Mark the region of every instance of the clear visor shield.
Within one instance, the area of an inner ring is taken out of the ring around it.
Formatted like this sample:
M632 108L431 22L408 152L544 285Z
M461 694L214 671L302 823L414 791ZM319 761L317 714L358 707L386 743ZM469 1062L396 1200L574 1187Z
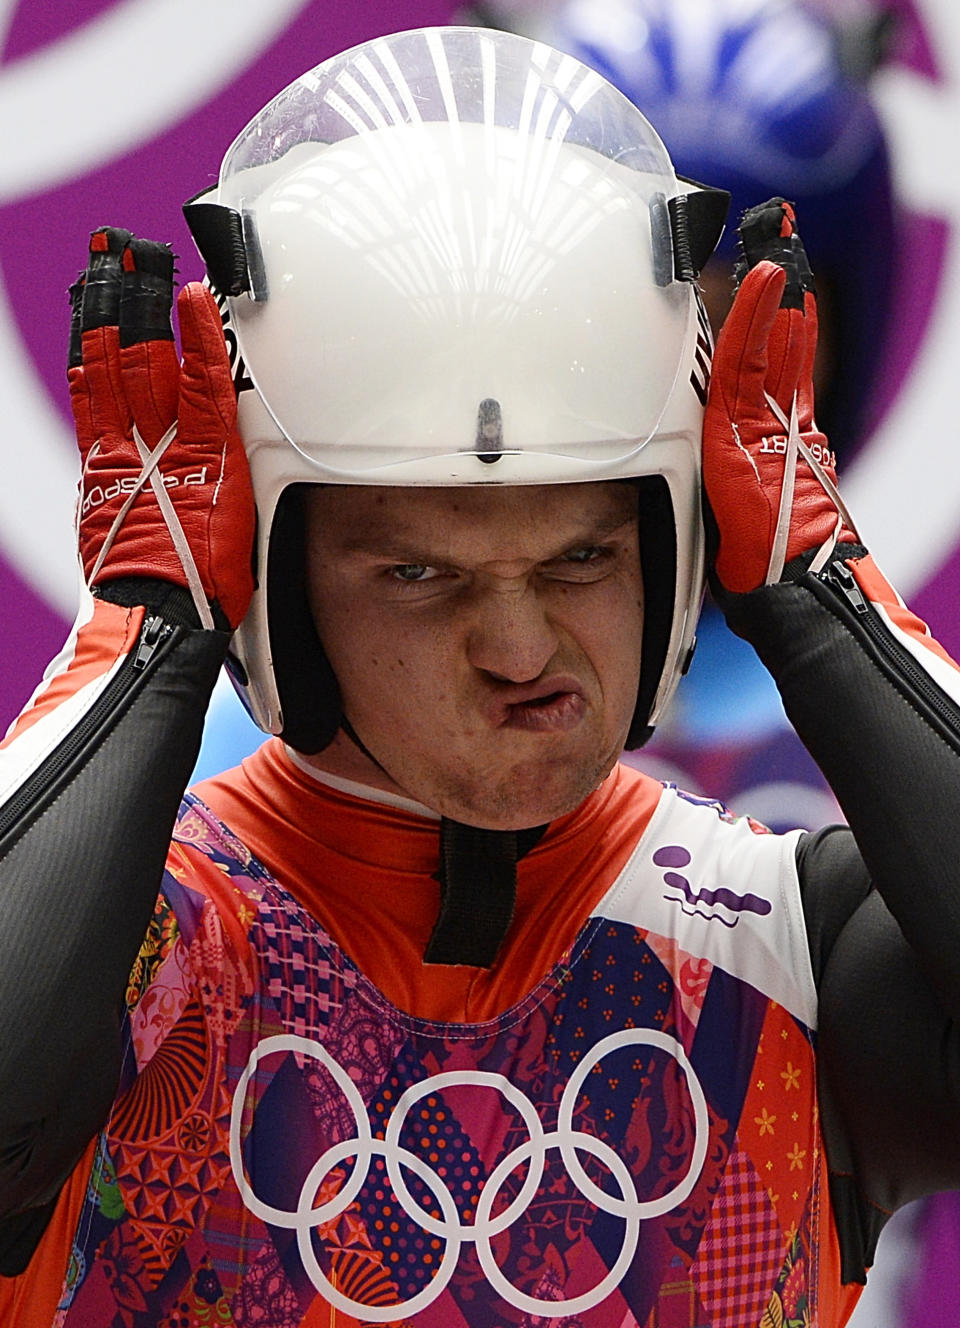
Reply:
M397 34L355 48L304 75L269 104L235 141L223 162L218 200L242 213L253 291L230 301L230 313L249 374L278 427L303 456L328 470L354 474L432 457L520 452L596 460L629 456L654 434L692 345L692 290L674 280L667 200L681 191L662 143L638 110L601 77L570 56L511 34L464 28L436 28Z

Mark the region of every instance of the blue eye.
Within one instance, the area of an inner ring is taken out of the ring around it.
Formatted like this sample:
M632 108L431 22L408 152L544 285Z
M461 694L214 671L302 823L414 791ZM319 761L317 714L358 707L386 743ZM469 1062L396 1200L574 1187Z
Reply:
M545 566L544 573L547 577L564 581L588 583L601 579L616 565L616 554L610 547L601 545L587 545L570 549Z
M427 565L410 563L396 565L390 569L390 575L401 582L413 583L431 579L431 575L436 575L436 570Z

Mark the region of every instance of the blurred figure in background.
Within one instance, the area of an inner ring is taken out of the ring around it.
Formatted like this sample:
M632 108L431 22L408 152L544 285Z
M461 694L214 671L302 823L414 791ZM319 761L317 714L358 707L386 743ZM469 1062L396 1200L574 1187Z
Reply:
M772 192L791 198L804 218L805 242L817 282L822 334L818 359L818 418L843 463L869 428L889 317L898 249L889 158L883 131L866 82L884 52L890 18L882 13L852 30L835 27L791 0L574 0L558 12L550 40L598 69L650 117L684 176L728 188L732 195L731 220ZM736 228L731 224L701 281L716 331L730 306Z

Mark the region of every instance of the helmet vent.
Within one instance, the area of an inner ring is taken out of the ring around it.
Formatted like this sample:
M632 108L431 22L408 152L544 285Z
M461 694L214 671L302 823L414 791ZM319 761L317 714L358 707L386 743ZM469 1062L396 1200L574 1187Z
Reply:
M667 205L673 236L674 262L674 276L677 281L695 282L722 235L730 202L730 194L725 190L711 188L677 177L694 186L693 191L669 199Z
M479 460L484 463L491 464L499 460L503 450L503 430L501 406L497 399L488 398L481 401L478 408L477 427L475 447Z

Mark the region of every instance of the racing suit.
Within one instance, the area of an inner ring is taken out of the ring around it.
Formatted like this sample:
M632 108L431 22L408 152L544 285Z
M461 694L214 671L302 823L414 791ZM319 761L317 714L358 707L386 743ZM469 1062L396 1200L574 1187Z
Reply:
M490 970L424 964L420 956L437 908L437 827L428 810L310 773L274 739L242 767L191 792L174 818L227 634L193 628L182 592L140 587L146 608L89 599L80 627L3 748L0 1178L3 1321L21 1325L380 1322L742 1325L844 1322L890 1211L925 1192L960 1185L957 1064L960 780L957 671L857 547L843 546L815 573L800 559L782 583L727 599L728 618L771 668L793 723L831 782L851 827L783 836L621 767L521 859L516 917Z

